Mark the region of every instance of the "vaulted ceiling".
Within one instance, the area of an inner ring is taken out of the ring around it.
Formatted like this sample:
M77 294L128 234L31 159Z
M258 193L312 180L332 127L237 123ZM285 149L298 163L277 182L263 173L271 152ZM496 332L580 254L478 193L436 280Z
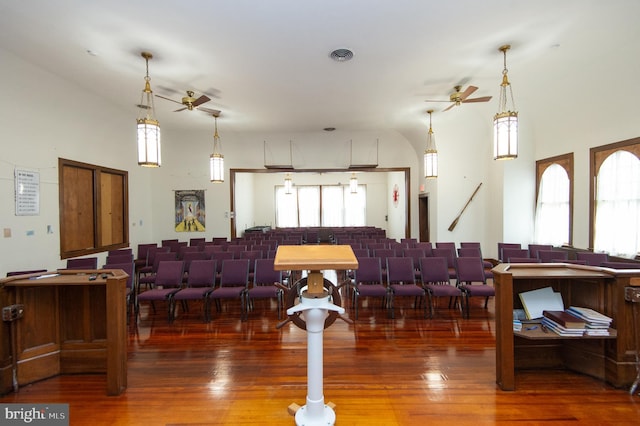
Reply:
M249 132L306 132L331 127L347 131L393 129L408 133L425 130L426 110L433 107L439 120L454 120L457 108L476 108L489 119L497 110L497 94L504 60L498 46L512 44L507 57L510 77L521 106L527 102L527 83L543 74L551 97L562 93L562 79L553 78L559 71L563 76L589 68L605 50L618 49L625 59L637 58L639 2L632 0L545 0L527 1L505 0L457 0L439 1L417 0L307 0L214 0L186 1L164 0L25 0L0 3L0 46L111 101L135 117L144 82L145 62L140 53L147 50L154 55L148 66L154 93L180 101L186 90L212 98L204 107L221 110L226 130ZM181 105L156 97L157 116L164 128L211 127L211 117L200 111L172 112ZM494 96L487 104L465 104L441 114L447 103L426 103L426 99L447 99L457 84L478 86L473 96ZM333 61L328 55L341 47L354 52L351 61ZM634 53L625 49L635 45Z

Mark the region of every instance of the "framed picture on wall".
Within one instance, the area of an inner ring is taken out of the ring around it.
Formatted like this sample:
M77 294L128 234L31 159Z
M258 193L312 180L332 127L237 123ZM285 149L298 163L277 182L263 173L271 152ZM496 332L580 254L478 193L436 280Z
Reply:
M175 232L205 232L206 226L205 201L204 190L175 190Z

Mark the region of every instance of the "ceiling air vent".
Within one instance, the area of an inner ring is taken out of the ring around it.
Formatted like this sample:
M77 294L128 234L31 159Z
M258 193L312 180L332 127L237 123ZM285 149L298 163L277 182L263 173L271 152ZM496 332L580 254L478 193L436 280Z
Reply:
M342 48L341 49L337 49L331 52L329 56L334 60L340 62L344 62L352 59L354 55L352 51L348 49Z

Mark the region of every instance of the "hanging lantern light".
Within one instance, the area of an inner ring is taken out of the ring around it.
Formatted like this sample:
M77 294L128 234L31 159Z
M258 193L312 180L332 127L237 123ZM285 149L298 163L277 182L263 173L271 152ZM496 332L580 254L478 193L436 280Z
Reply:
M424 162L424 168L425 178L430 179L437 178L438 174L438 153L436 148L435 137L432 128L432 124L431 119L433 110L428 110L427 112L429 115L429 130L427 136L427 142L426 147L423 158Z
M503 52L504 64L502 82L500 86L499 105L499 111L494 117L494 159L513 159L517 158L518 152L518 113L515 109L515 105L513 97L512 88L507 76L506 53L511 47L510 45L504 45L498 49ZM510 105L507 104L510 99Z
M145 167L159 167L161 163L160 128L158 120L155 117L155 109L153 99L153 93L151 89L148 64L149 60L153 57L151 53L142 51L141 56L146 60L146 65L145 86L141 94L141 99L138 105L140 111L137 121L137 139L138 165Z
M352 173L352 175L350 179L350 193L352 194L356 194L358 191L358 180L355 173Z
M289 174L287 174L284 181L284 186L285 194L289 195L292 194L292 188L293 184L292 182L291 175Z
M220 183L224 182L224 157L221 153L221 143L220 138L218 134L217 123L217 119L219 114L215 113L217 114L213 114L215 121L215 128L214 137L213 152L210 156L210 178L211 182L216 183Z

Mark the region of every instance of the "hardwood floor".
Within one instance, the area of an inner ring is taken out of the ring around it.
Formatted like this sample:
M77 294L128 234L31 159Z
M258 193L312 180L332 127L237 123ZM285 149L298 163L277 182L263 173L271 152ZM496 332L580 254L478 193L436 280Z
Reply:
M630 396L627 389L615 389L596 379L565 371L518 371L516 392L501 392L495 383L495 349L493 303L487 311L478 303L472 304L471 319L462 319L458 311L447 309L445 301L439 305L435 319L427 320L411 307L409 299L396 301L396 320L389 320L376 299L361 301L359 320L353 325L337 320L324 334L324 401L336 403L336 425L509 424L576 424L636 424L640 416L640 395ZM201 306L192 303L189 313L179 312L174 323L168 324L163 306L155 316L143 305L139 322L129 325L128 389L120 397L105 396L105 375L59 376L20 388L18 392L0 397L0 403L69 403L71 425L282 425L295 424L286 407L294 402L303 406L306 396L306 333L290 323L278 330L275 303L257 300L247 322L241 322L238 304L234 301L223 301L223 313L214 313L211 323L202 322Z

